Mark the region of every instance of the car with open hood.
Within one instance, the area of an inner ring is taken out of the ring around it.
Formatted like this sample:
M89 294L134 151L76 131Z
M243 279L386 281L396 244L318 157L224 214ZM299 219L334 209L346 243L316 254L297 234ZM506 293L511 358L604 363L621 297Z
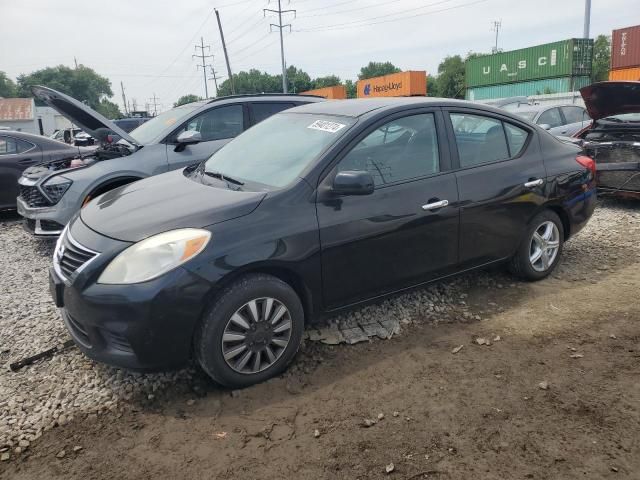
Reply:
M53 161L66 158L72 158L87 155L95 149L91 147L75 147L51 138L39 135L11 130L0 130L0 210L14 210L16 206L16 199L19 193L18 180L26 168L47 161Z
M605 81L583 87L580 91L593 122L574 135L574 139L583 147L586 153L596 161L598 172L597 184L601 192L607 194L640 198L640 81Z
M79 158L71 157L47 161L26 169L18 181L20 193L17 199L17 212L26 219L25 226L37 236L57 236L76 212L91 199L114 188L154 175L181 168L205 159L235 136L272 114L294 106L325 100L315 96L267 94L234 96L200 101L180 106L163 113L144 123L129 133L76 99L47 87L38 86L31 88L34 96L56 110L99 142L99 147L91 154Z
M542 129L504 110L464 101L415 97L347 100L309 104L278 113L235 138L201 164L150 178L115 189L91 201L69 224L57 242L50 277L51 291L69 333L83 352L94 359L127 368L161 368L183 364L193 357L214 380L238 388L262 381L282 371L298 350L305 324L334 312L475 268L507 261L515 273L528 280L539 280L550 274L561 259L563 244L586 224L595 208L595 165L577 146L563 143Z

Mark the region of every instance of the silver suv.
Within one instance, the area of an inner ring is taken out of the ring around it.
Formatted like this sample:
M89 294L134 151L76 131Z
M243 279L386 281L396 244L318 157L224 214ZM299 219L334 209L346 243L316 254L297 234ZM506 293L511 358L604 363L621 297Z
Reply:
M25 220L25 227L37 236L57 236L75 213L93 198L117 187L147 177L201 162L233 138L251 126L276 113L295 106L325 100L320 97L276 94L244 95L207 100L186 104L163 113L127 133L112 122L82 103L50 88L38 86L31 88L35 97L52 107L99 141L101 146L89 155L46 161L26 169L18 181L20 194L17 199L17 211Z

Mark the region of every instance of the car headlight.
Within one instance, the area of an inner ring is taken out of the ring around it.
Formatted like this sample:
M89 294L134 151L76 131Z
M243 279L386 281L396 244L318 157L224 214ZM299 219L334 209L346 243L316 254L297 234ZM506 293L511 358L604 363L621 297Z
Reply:
M53 177L46 181L42 187L42 188L53 204L57 204L69 188L73 182L71 180L59 175Z
M112 260L98 279L98 283L105 284L130 284L139 283L151 280L181 265L198 255L205 248L211 237L211 233L206 230L188 228L170 231L155 235L139 242L129 247Z

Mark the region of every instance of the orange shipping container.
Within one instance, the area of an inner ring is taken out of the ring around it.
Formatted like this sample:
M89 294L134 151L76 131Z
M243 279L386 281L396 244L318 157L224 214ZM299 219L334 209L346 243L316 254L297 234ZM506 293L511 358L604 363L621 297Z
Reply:
M328 99L347 99L346 87L342 85L328 87L316 89L304 92L301 92L301 94L321 96Z
M357 81L357 98L378 97L420 96L425 96L427 92L427 77L425 71L407 71L364 80Z
M619 80L640 81L640 67L631 68L612 70L609 73L609 80Z

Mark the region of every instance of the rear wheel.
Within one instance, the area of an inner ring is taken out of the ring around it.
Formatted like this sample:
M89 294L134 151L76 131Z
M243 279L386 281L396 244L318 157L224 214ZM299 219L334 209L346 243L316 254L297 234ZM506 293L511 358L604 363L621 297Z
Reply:
M253 274L241 278L223 291L216 299L212 308L205 314L195 339L196 357L204 371L220 384L234 388L240 388L261 382L282 372L295 356L300 344L304 328L304 311L297 293L287 284L273 275Z
M534 281L547 277L555 268L559 262L562 255L564 234L563 225L557 214L549 210L545 210L537 215L530 223L526 235L510 263L510 271L521 278Z

